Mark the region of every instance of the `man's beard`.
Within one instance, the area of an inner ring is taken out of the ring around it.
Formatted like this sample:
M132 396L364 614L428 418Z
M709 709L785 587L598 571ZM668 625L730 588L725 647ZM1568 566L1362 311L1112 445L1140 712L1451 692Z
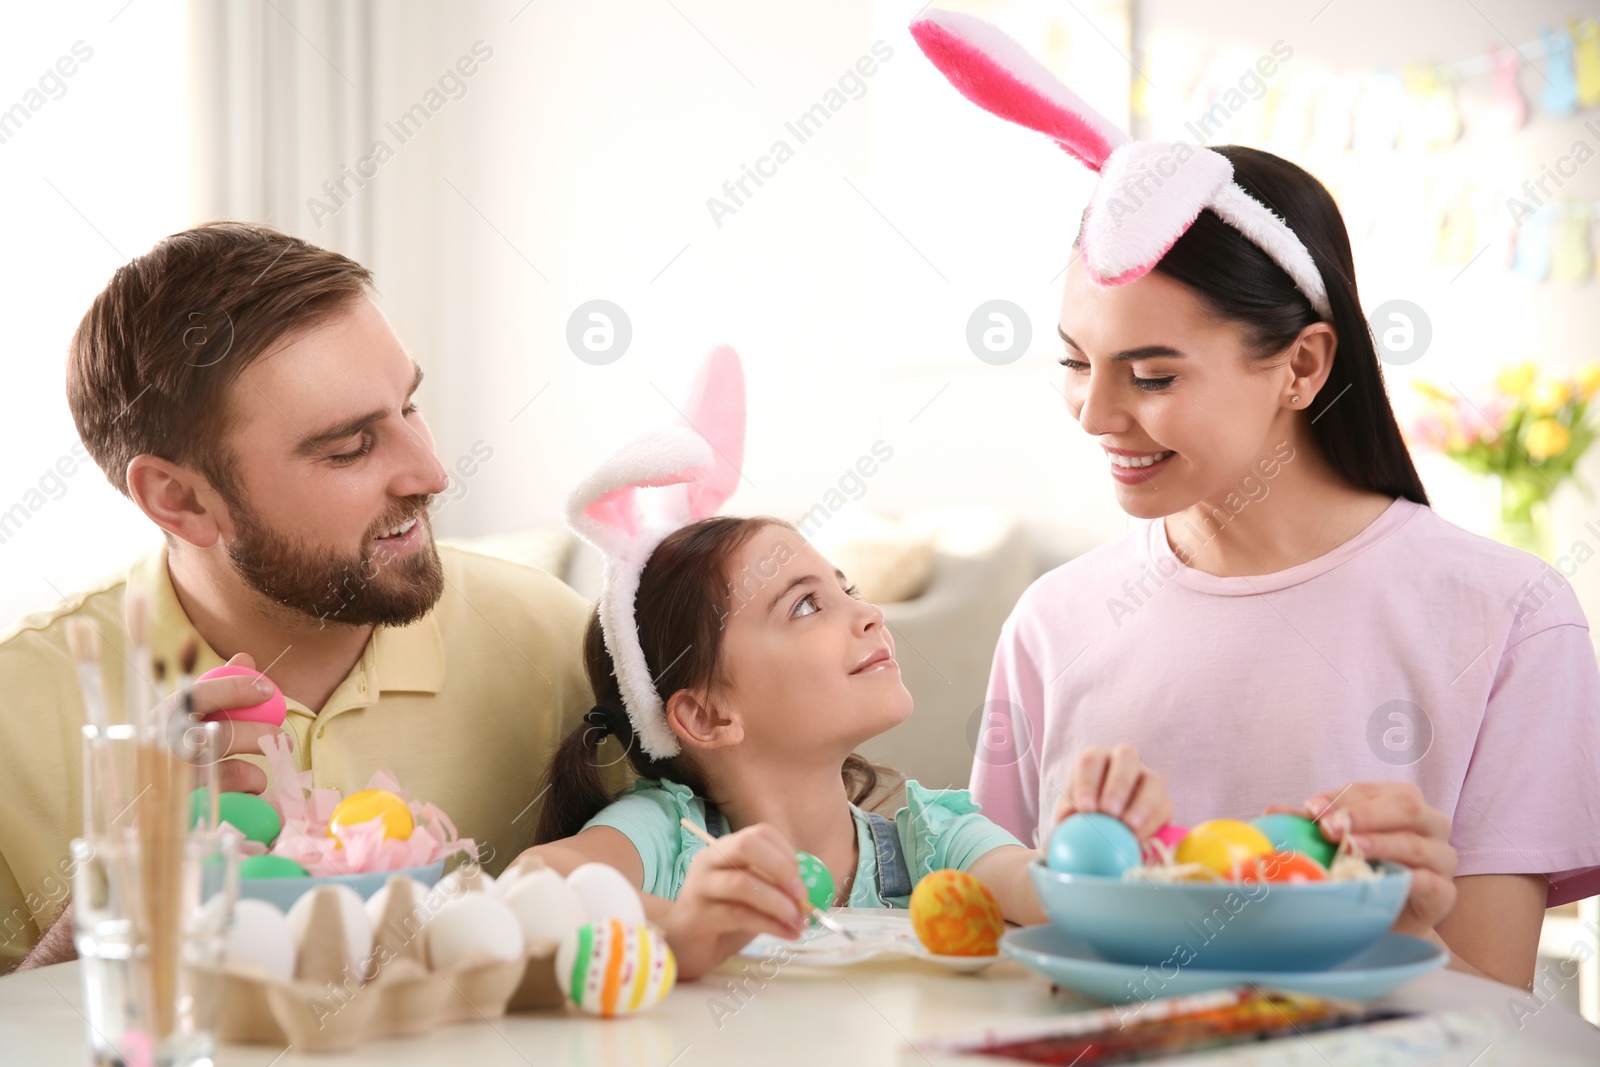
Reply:
M229 503L236 523L236 536L225 548L238 576L273 603L328 624L355 626L402 626L422 618L436 605L444 589L443 568L433 539L427 507L431 496L408 497L397 516L372 527L362 553L345 555L332 551L307 549L290 536L267 525L242 501ZM393 557L380 545L372 544L376 534L399 525L414 515L423 526L426 543L404 558Z

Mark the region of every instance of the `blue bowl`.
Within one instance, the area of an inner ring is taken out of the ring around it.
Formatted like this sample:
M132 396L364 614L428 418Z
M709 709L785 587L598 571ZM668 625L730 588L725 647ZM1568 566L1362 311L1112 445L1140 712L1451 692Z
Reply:
M239 897L264 900L277 906L286 912L301 895L320 885L331 884L343 884L356 891L364 900L370 897L392 877L398 875L408 875L425 889L434 886L443 875L444 859L432 864L415 868L346 875L314 876L294 878L239 878Z
M1371 880L1294 883L1156 883L1108 877L1062 874L1036 859L1029 867L1035 890L1054 927L1089 946L1108 961L1154 967L1192 967L1205 970L1314 971L1338 965L1377 942L1388 931L1405 904L1411 883L1411 870L1392 863L1379 863L1380 877Z

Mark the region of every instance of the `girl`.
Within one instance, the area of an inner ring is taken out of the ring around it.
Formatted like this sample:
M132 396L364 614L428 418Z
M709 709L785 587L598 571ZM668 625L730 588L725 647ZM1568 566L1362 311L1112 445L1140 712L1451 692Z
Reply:
M964 790L932 790L905 781L905 805L892 820L860 807L879 789L879 771L852 750L906 719L912 707L880 609L860 600L842 576L788 524L773 519L722 517L693 522L664 538L641 571L635 602L638 642L661 704L662 723L679 745L676 754L657 759L644 751L636 701L627 699L598 610L585 641L587 665L598 703L588 723L566 739L551 764L541 819L535 855L560 871L595 860L616 867L647 895L647 913L662 925L688 977L704 972L760 932L791 939L805 927L795 849L807 850L827 864L837 888L835 905L905 908L916 881L935 868L967 869L993 891L1007 919L1021 924L1045 921L1025 868L1037 854L980 814ZM1138 766L1137 753L1124 749L1104 755L1133 795L1122 817L1141 836L1160 828L1169 809L1159 776ZM618 799L602 785L600 740L617 737L641 780ZM720 838L714 849L679 824L683 817Z
M1137 521L1130 533L1043 576L1024 595L1001 634L988 693L997 748L975 762L973 797L1025 842L1041 832L1071 752L1107 736L1130 737L1170 775L1177 822L1257 811L1300 799L1332 838L1351 834L1369 857L1398 860L1417 869L1403 930L1447 944L1460 968L1528 987L1544 908L1600 890L1600 677L1585 618L1569 585L1537 559L1459 530L1434 514L1397 428L1357 292L1349 240L1334 200L1312 176L1288 161L1250 148L1132 143L990 25L968 17L936 12L912 26L920 47L965 95L990 111L1046 133L1100 175L1067 277L1059 321L1068 410L1103 446L1119 504Z

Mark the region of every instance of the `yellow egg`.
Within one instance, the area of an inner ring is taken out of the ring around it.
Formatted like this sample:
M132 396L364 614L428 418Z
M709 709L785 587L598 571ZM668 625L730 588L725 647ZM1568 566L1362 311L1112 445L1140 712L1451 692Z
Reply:
M947 869L931 872L918 883L910 897L909 908L913 929L924 946L935 955L966 956L990 956L998 953L998 941L1005 928L1004 918L992 893L975 876L959 870Z
M335 829L348 827L378 818L383 819L384 837L402 840L410 838L414 828L414 819L405 802L394 793L379 789L364 789L344 797L335 808L328 830L328 837L336 837Z
M1246 860L1273 852L1272 843L1259 829L1249 823L1230 819L1214 819L1197 825L1179 842L1174 859L1179 864L1198 864L1227 879L1237 879Z

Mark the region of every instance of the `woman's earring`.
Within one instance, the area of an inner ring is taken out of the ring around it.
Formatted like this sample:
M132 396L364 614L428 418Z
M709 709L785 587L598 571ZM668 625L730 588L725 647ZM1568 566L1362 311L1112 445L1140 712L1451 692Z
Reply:
M1298 404L1300 401L1300 396L1297 394L1291 396L1291 404Z

